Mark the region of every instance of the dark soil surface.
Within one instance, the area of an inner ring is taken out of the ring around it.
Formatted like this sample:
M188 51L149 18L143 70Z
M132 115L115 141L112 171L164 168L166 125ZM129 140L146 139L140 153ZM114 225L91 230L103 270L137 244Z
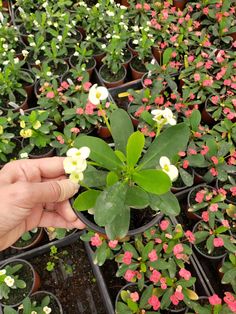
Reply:
M137 71L145 73L146 72L147 72L146 66L137 58L133 58L131 62L132 67Z
M112 82L116 82L122 79L124 76L125 71L123 67L119 69L120 70L116 73L115 74L111 72L109 68L106 66L105 66L101 69L100 73L101 77L105 80L103 81Z
M51 261L49 253L41 255L31 260L30 261L41 276L41 290L46 290L55 294L61 302L64 314L78 314L82 313L87 314L104 314L106 313L101 300L93 273L83 245L82 241L78 240L78 241L58 251L59 252L66 250L69 254L65 255L60 255L60 259L52 272L48 272L46 269L47 262ZM65 271L65 265L70 265L73 270L71 273Z
M38 231L36 233L32 233L31 231L30 235L31 233L31 238L28 240L24 240L21 238L14 243L13 246L21 248L23 248L29 245L34 242L37 237L38 237L40 230L39 228Z
M123 109L126 110L128 109L129 102L128 97L125 97L119 98L117 94L116 96L113 96L113 98L118 107Z

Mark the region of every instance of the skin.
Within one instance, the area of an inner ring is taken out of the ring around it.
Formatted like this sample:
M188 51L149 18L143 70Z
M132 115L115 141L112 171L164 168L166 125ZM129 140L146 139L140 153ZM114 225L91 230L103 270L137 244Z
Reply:
M58 227L71 229L74 228L83 229L85 226L76 216L71 207L68 199L78 192L79 185L75 184L66 178L63 166L63 157L54 157L41 159L13 161L5 165L0 172L0 251L13 244L25 232L37 227Z

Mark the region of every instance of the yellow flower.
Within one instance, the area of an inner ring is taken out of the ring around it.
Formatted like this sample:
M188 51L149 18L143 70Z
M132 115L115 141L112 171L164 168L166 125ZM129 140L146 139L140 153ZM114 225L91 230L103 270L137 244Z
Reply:
M23 130L25 127L25 121L20 121L20 126Z
M20 131L20 135L24 138L28 138L32 136L33 133L31 129L25 129L27 130L22 130Z
M0 125L0 135L3 134L3 126Z
M41 126L40 120L39 122L38 120L34 123L33 127L35 130L39 129Z

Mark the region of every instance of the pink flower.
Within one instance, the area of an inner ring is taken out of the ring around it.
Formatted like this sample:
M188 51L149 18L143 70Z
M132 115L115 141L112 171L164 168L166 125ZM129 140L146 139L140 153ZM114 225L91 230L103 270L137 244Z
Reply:
M224 300L226 304L227 302L227 304L234 301L235 300L233 295L229 292L225 292L224 294L225 294Z
M195 149L189 148L188 151L189 155L197 155L197 151Z
M115 249L118 243L118 240L111 240L108 242L108 246L112 249Z
M84 113L84 109L82 108L77 108L76 110L76 114L79 114L80 115Z
M184 299L184 295L183 295L182 291L178 291L176 290L174 294L179 301L182 301Z
M213 176L217 176L218 175L218 171L214 168L212 168L209 170L212 175Z
M60 135L59 135L55 138L57 139L59 143L63 145L65 142L62 136Z
M48 99L51 99L55 97L55 95L53 91L51 91L47 93L46 96Z
M98 247L102 245L102 241L98 233L94 233L96 234L92 237L91 238L90 242L91 240L91 245L94 246Z
M92 83L88 82L86 82L83 84L83 88L85 91L89 91L90 87L91 87Z
M166 252L168 248L168 244L166 242L165 244L164 242L163 247L164 252Z
M160 302L157 296L154 295L152 296L148 299L148 304L150 304L156 312L160 307Z
M72 128L69 130L73 133L78 134L80 131L80 129L75 127L73 128Z
M202 8L204 9L202 10L205 15L208 15L209 12L209 8L208 7L204 7L206 8Z
M157 260L158 258L157 254L155 249L153 249L148 255L149 258L151 262L153 262Z
M162 243L162 240L159 238L155 238L155 243L159 243L158 244Z
M215 305L221 304L222 302L222 300L217 296L219 295L216 294L212 295L212 296L208 298L210 304L214 306Z
M202 150L200 152L201 155L206 155L207 154L209 150L208 146L203 145L202 148Z
M181 268L179 272L180 277L184 278L185 280L189 280L191 277L191 273L187 270L183 268Z
M236 313L236 299L235 301L228 303L228 306L230 310L234 313Z
M204 222L208 222L209 220L209 213L207 211L203 211L201 216Z
M176 244L173 249L173 252L175 256L180 253L182 253L184 249L183 250L183 245L181 244Z
M131 282L135 276L136 274L136 272L132 270L128 269L125 274L124 277L125 280Z
M133 253L128 251L127 250L124 254L122 261L124 264L129 265L130 265L132 261Z
M212 156L211 158L212 162L216 165L218 164L218 158L216 156Z
M174 293L171 297L170 295L170 299L173 305L178 305L179 304L179 300L178 299L175 295Z
M158 271L154 269L150 277L150 281L155 282L153 283L157 283L160 279L161 277L161 273Z
M144 85L147 86L152 85L152 80L147 78L144 80Z
M130 297L133 302L137 302L139 300L139 296L138 292L132 292L134 293L130 293Z
M182 167L184 168L182 169L187 169L189 166L189 161L188 160L184 160L183 163Z
M145 11L151 10L150 9L150 5L146 3L144 3L143 7Z
M223 226L229 228L230 226L228 220L222 220L221 222Z
M163 105L164 103L164 97L163 96L159 96L155 98L154 103L158 105Z
M232 193L232 196L236 196L236 186L234 186L230 188L230 192Z
M97 107L95 106L91 103L89 101L86 105L85 110L85 114L90 115L92 115L94 113L94 109Z
M67 90L68 89L70 85L65 81L64 80L61 84L61 86L62 88Z
M205 87L212 86L213 82L213 80L211 76L210 78L203 81L202 85Z
M163 232L164 231L168 228L169 224L169 221L167 220L162 220L160 224L160 228Z
M194 243L195 241L195 237L193 233L189 230L188 229L185 233L185 235L190 243Z
M205 193L205 191L203 190L201 190L197 192L195 197L195 201L198 203L202 203L204 199Z
M216 212L218 209L218 204L212 204L209 206L209 210L212 212Z
M195 82L200 81L200 77L201 78L199 73L195 73L194 76L194 80Z
M142 4L138 3L137 3L135 7L137 8L135 9L142 9Z
M213 243L214 247L220 247L224 246L224 242L222 238L214 238Z
M193 55L190 55L188 58L188 62L193 62L195 58Z
M178 152L178 155L181 157L183 157L187 154L183 151L179 151L181 152Z

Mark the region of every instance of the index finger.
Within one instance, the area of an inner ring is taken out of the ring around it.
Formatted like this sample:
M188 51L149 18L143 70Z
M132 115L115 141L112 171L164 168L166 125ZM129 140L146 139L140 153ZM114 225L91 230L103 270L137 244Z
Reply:
M60 176L65 174L63 163L64 157L49 157L51 158L32 159L28 159L13 161L5 165L0 172L0 179L5 181L9 183L13 183L17 181L29 181L27 182L36 181L40 180L34 180L33 181L34 177L41 178L56 178Z

